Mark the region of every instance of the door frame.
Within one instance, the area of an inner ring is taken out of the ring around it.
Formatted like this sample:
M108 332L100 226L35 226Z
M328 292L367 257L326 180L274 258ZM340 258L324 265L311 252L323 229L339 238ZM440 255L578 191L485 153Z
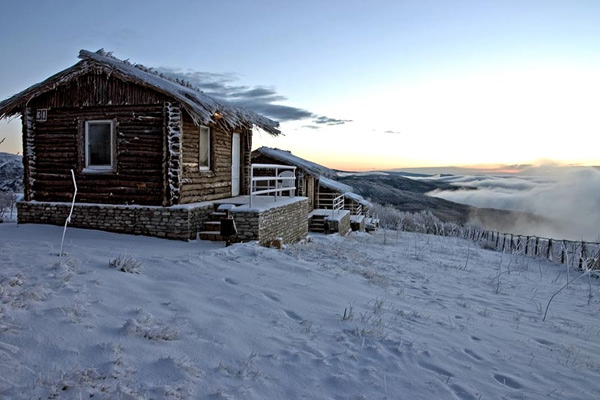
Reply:
M241 137L240 133L233 132L231 141L232 145L231 156L232 154L231 169L231 196L234 197L240 195L241 173ZM236 146L237 148L237 157L236 154Z

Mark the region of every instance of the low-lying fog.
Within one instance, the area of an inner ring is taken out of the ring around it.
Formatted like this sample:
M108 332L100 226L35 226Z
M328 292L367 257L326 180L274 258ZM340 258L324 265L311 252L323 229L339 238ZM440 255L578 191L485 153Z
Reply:
M528 175L492 176L462 176L458 175L433 177L428 179L442 180L454 185L469 188L453 191L444 190L429 193L430 196L438 197L451 201L479 207L521 211L538 215L547 221L522 217L511 223L507 230L513 233L574 240L600 241L600 170L595 168L542 168L528 171ZM535 176L529 175L535 171Z

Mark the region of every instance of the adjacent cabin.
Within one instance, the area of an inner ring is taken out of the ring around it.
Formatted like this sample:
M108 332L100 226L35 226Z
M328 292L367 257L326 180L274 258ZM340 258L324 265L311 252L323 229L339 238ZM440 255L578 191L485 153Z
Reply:
M81 61L66 69L0 103L0 119L22 116L25 200L18 205L18 223L40 223L63 224L70 208L76 188L75 206L71 222L73 226L178 239L194 239L220 216L213 215L218 204L228 203L246 213L239 224L245 233L239 234L237 240L259 239L262 243L277 237L292 242L305 234L306 198L297 196L275 203L255 201L253 208L249 209L252 134L253 128L259 128L274 136L280 135L277 122L246 109L217 100L183 81L171 79L148 68L118 59L103 51L93 52L82 50L79 55ZM285 207L286 221L273 221L269 215L280 215L272 209ZM287 226L297 219L300 225L290 230Z
M336 172L326 167L297 156L288 151L269 147L260 147L252 152L252 162L261 163L278 163L296 167L295 174L296 190L297 194L308 197L309 227L311 231L339 232L344 233L350 228L361 231L365 229L366 216L372 204L361 196L355 193L353 188L336 180Z

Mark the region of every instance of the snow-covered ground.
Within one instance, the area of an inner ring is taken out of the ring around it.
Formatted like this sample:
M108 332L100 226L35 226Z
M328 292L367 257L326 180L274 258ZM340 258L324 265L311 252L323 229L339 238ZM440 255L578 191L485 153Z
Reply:
M548 300L567 280L561 265L484 250L459 239L403 233L352 234L348 236L313 236L312 241L277 250L246 243L225 248L209 242L182 242L74 229L67 230L66 255L59 259L61 227L1 224L0 233L0 398L81 399L145 398L258 399L600 399L600 280L579 279L553 299L546 321L541 320ZM122 266L129 255L142 264L131 274L108 266L120 256Z

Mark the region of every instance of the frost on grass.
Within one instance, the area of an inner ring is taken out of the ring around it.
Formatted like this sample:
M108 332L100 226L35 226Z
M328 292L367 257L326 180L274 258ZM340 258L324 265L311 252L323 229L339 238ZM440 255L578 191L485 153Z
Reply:
M142 263L139 261L128 255L119 255L119 256L109 261L109 267L114 268L122 272L140 274L141 270Z
M14 309L28 309L31 303L44 301L48 298L49 291L45 286L38 284L30 285L26 284L26 279L24 275L20 273L18 273L12 277L2 278L0 276L0 303L9 306Z
M179 328L165 324L158 321L151 315L140 310L138 317L129 319L123 327L126 334L142 337L149 340L166 341L170 341L178 339L180 335Z

